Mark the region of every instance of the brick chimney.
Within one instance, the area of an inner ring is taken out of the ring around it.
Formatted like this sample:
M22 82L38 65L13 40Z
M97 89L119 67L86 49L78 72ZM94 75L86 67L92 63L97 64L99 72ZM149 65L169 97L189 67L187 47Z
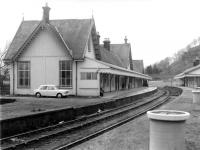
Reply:
M197 56L193 63L193 66L196 66L200 64L200 60Z
M104 44L104 48L108 50L109 52L110 50L110 42L109 38L105 38L103 42Z
M97 33L97 43L99 46L100 42L100 36L98 31Z
M126 45L128 40L127 37L127 36L125 36L124 41Z
M43 19L44 23L49 23L49 16L50 6L49 8L47 2L45 6L46 7L42 7L43 9Z

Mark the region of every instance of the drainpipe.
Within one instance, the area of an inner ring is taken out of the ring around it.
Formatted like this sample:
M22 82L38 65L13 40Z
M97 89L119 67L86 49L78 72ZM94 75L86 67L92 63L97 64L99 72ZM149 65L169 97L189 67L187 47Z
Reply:
M99 73L99 94L100 96L101 84L101 73Z
M77 60L76 62L76 97L77 95Z
M111 74L109 74L109 78L110 88L110 93L111 91Z

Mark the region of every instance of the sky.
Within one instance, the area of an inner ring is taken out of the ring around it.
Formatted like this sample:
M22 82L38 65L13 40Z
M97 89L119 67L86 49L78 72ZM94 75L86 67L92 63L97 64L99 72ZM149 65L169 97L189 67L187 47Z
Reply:
M7 43L9 43L13 38L22 20L42 20L42 7L47 1L50 8L50 19L85 19L94 17L96 28L101 37L101 44L104 38L109 38L112 44L124 43L124 37L127 36L129 44L131 42L132 56L133 59L143 59L145 66L156 63L165 58L172 56L179 50L185 47L195 39L200 38L200 8L199 10L200 0L5 0L0 2L0 16L1 20L0 27L0 51L4 50Z

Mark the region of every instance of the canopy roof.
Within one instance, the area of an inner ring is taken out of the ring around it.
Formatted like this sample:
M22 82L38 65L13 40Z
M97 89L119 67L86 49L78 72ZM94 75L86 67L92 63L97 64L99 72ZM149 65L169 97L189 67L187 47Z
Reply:
M190 73L196 70L200 69L200 63L199 65L195 66L185 70L185 71L175 76L174 79L178 79L186 77L196 77L194 76L198 77L196 76L200 77L200 74L192 74Z

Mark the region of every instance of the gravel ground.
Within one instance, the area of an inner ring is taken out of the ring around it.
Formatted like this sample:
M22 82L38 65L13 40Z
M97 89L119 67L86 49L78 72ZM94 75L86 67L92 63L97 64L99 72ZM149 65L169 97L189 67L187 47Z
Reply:
M149 123L148 119L146 115L142 115L144 116L138 118L135 120L123 125L104 134L99 136L76 147L72 148L72 150L127 150L148 150L149 145ZM186 150L200 150L200 104L193 104L192 101L192 94L191 89L187 88L184 88L183 91L182 95L177 98L176 98L165 105L157 109L171 109L186 111L191 113L191 117L187 120L186 125L185 132Z

